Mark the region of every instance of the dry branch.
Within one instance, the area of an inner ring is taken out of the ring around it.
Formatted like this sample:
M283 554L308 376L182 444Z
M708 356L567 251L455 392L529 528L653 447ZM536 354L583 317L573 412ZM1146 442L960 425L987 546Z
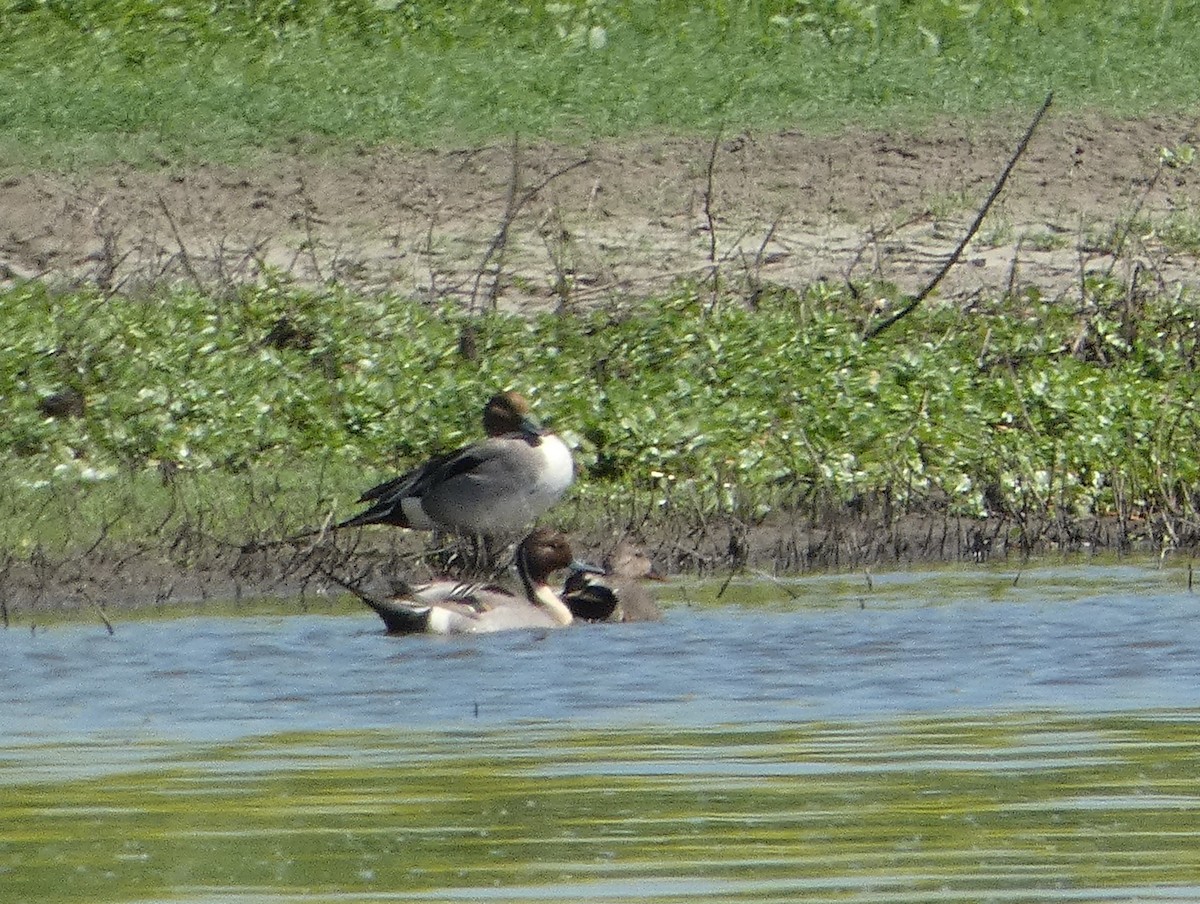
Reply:
M863 336L864 340L873 339L915 310L936 288L961 257L966 247L974 237L991 207L1003 189L1015 165L1023 155L1037 127L1052 103L1054 92L1050 92L1028 126L1015 151L1002 171L997 181L961 241L930 282L905 305L890 316L866 329Z
M482 278L494 260L496 265L493 281L487 293L487 303L493 307L499 295L501 277L503 268L501 262L508 243L510 230L521 210L552 182L573 170L591 163L591 157L583 157L555 171L530 188L520 192L520 145L515 137L512 148L512 168L508 185L506 208L497 232L476 269L470 304L471 309L475 311Z
M205 285L198 272L193 266L191 257L172 213L163 196L159 194L157 198L158 205L169 225L178 248L182 266L196 288L201 291L205 291Z
M719 128L711 144L706 166L706 178L704 194L703 210L709 234L709 262L715 265L717 258L716 252L717 245L715 217L713 212L714 178L716 159L721 139L721 132Z

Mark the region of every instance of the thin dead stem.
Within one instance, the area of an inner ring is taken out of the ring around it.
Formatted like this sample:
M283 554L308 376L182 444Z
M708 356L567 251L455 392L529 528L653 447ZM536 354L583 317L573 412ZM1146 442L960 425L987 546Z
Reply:
M309 196L304 179L300 177L298 190L301 209L301 214L305 235L304 248L307 252L318 282L324 283L325 279L320 261L317 254L318 242L313 230L314 216L316 205Z
M160 193L157 197L158 205L169 225L177 247L180 261L188 277L200 291L205 291L205 284L192 262L192 257L187 248L177 224L168 204Z
M716 161L721 139L721 129L718 129L711 143L705 171L705 185L703 205L703 211L708 229L709 243L708 260L714 266L717 262L717 247L716 220L713 210L713 203L715 191L714 184Z
M873 339L911 313L932 293L958 261L982 224L985 217L1003 189L1011 173L1027 148L1037 127L1052 103L1054 92L1050 92L1028 126L1018 145L961 241L929 283L906 304L890 316L866 329L863 336L864 340Z
M519 139L514 135L511 154L512 162L507 190L505 210L499 227L476 269L471 295L470 310L478 313L480 288L485 274L492 270L492 281L487 291L485 304L494 310L500 293L503 274L503 261L508 245L511 228L524 207L534 199L552 182L574 170L591 163L591 157L584 157L560 168L526 190L521 191L521 151Z

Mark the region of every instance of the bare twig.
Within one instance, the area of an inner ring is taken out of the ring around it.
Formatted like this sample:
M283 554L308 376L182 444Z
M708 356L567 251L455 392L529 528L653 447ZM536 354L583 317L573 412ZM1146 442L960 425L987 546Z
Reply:
M1014 295L1019 267L1020 254L1024 243L1024 238L1022 235L1018 240L1015 246L1007 275L1006 286L1006 295L1011 298Z
M853 285L853 274L870 248L874 250L875 265L873 269L877 275L881 275L879 243L898 232L929 218L929 211L924 210L898 223L871 228L858 248L846 269L844 278L848 289L853 297L857 299L859 295L858 289Z
M1160 155L1156 168L1134 208L1127 219L1119 236L1114 242L1112 250L1112 260L1105 274L1107 278L1112 274L1138 217L1152 193L1159 183L1167 165L1166 157ZM1200 124L1199 117L1188 131L1193 133Z
M554 274L553 290L558 299L558 313L566 312L570 307L574 282L573 277L575 272L570 253L571 236L556 207L550 213L540 233Z
M120 253L121 228L117 226L103 226L96 222L97 234L101 241L101 250L90 257L97 263L92 275L96 284L106 296L112 296L116 291L115 279L120 268L131 254L132 250ZM96 221L102 219L98 214Z
M754 260L754 265L756 270L760 269L766 257L766 250L768 246L774 238L777 232L785 210L781 208L771 223L756 252Z
M1014 153L1002 171L997 181L961 241L930 282L906 304L890 316L870 327L863 334L864 341L873 339L915 310L936 288L961 257L966 247L973 238L993 204L1003 189L1014 167L1024 153L1037 127L1052 103L1054 92L1050 92L1028 126Z
M361 589L364 578L352 579L343 578L319 561L313 564L314 571L322 576L327 580L353 595L361 601L373 606L378 604L377 599Z
M758 303L763 293L763 288L761 272L766 256L766 249L777 233L784 212L781 208L772 222L758 247L751 267L745 264L745 255L743 254L743 266L746 272L746 276L748 292L748 303L753 307Z
M302 219L305 233L304 248L307 252L317 278L319 282L324 283L325 279L317 252L317 240L313 232L314 214L316 205L309 196L304 179L300 176L298 192L302 213Z
M520 182L520 148L518 136L514 135L512 144L510 177L507 188L505 210L498 230L480 262L476 272L471 294L471 310L476 312L476 303L482 279L494 259L495 262L495 275L487 294L487 304L494 307L499 294L500 279L503 268L503 256L507 247L509 232L519 210L517 199Z
M12 565L12 559L11 555L5 554L3 562L3 568L0 568L0 618L5 629L10 628L10 618L8 604L8 595L6 589L9 586L8 575Z
M108 634L111 636L115 634L115 630L113 625L106 613L103 606L94 600L89 600L106 628Z
M706 167L706 178L704 194L703 210L709 235L709 262L715 264L717 260L717 245L715 217L713 211L714 177L716 159L721 139L721 130L719 127L711 144ZM714 282L716 272L714 269Z
M435 259L435 237L439 223L439 213L445 201L430 189L429 194L430 203L429 208L430 212L423 242L417 252L423 256L427 263L429 276L429 300L435 303L439 296L438 275Z
M193 266L191 257L184 242L175 220L164 198L160 193L157 197L158 204L170 227L179 251L180 260L187 275L193 282L197 289L204 290L205 286L197 271Z
M503 256L507 247L510 230L521 210L549 184L564 175L580 167L590 164L591 158L585 157L566 165L524 191L520 191L520 148L518 139L514 136L512 148L512 164L505 210L500 226L477 268L471 294L471 309L475 310L483 277L492 263L496 263L493 280L487 294L487 305L494 306L499 295Z

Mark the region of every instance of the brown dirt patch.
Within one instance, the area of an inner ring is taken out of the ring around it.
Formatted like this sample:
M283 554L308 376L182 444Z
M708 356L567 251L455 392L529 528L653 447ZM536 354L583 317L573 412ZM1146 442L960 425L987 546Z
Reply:
M796 131L728 136L716 146L708 204L711 138L642 138L573 147L550 145L434 151L380 149L335 162L278 156L250 169L210 165L149 171L118 168L84 174L9 174L0 180L0 278L44 277L132 291L163 280L200 281L209 290L261 278L266 267L308 284L336 280L358 289L484 303L493 287L500 305L530 311L663 289L677 279L706 275L715 260L727 280L747 279L799 289L818 280L883 279L911 292L926 283L960 238L1015 146L1025 123L1017 119L980 124L946 123L919 135L856 131L821 137ZM1085 273L1115 266L1099 241L1134 217L1151 224L1197 209L1198 168L1158 170L1159 150L1196 142L1196 120L1187 117L1116 121L1096 116L1055 116L1046 118L969 251L941 288L942 297L957 298L1018 283L1069 295ZM1133 231L1115 272L1136 262L1167 284L1196 281L1196 257L1164 247L1149 230ZM507 231L502 256L490 255L514 198L525 198Z

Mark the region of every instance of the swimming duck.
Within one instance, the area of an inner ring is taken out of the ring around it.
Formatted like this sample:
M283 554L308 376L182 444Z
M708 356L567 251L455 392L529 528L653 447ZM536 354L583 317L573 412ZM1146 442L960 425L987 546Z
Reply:
M537 518L559 499L574 480L572 452L560 438L543 428L531 415L529 403L521 394L509 391L491 397L484 409L483 418L487 439L435 457L407 473L377 485L363 493L358 502L373 504L365 511L336 525L338 529L379 523L424 530L443 529L485 537L501 535L519 529Z
M389 634L431 633L438 634L486 633L523 628L560 628L573 623L572 613L546 581L555 572L568 567L577 573L599 572L598 568L576 561L567 537L559 531L539 527L525 538L517 548L515 563L523 594L518 595L494 584L474 584L445 579L406 589L391 599L378 599L349 588L381 617Z
M564 586L562 599L575 618L584 621L612 621L616 622L657 621L662 620L662 612L650 593L640 582L647 580L664 580L651 561L642 551L632 546L621 545L607 561L605 571L599 574L583 570L572 570Z

